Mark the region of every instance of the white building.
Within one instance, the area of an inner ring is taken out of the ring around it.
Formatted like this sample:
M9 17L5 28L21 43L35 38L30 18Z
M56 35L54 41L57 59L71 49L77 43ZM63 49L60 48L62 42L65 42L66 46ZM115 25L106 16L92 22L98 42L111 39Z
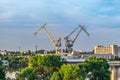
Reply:
M2 55L6 55L7 54L6 51L1 51L0 49L0 54Z

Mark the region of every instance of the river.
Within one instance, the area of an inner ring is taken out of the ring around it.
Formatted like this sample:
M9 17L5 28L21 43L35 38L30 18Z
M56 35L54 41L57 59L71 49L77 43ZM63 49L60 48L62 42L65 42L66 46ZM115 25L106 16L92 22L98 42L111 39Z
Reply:
M120 66L112 66L111 69L111 80L120 80Z
M111 69L111 80L120 80L120 66L111 66L110 71ZM12 69L10 69L7 71L6 78L15 79L16 79L16 73L19 72L15 69L16 70Z

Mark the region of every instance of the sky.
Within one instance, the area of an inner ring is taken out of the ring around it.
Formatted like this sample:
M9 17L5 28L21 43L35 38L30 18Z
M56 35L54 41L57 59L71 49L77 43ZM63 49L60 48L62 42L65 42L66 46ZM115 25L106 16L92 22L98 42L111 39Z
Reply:
M95 45L102 45L107 46L111 44L113 44L120 45L120 36L119 38L120 30L120 4L120 0L0 0L0 50L19 50L19 46L22 51L27 50L35 50L35 45L37 45L38 49L46 49L50 50L54 49L54 47L48 38L43 30L40 31L36 37L32 34L37 30L40 25L47 23L47 25L55 31L63 36L66 36L72 31L79 25L84 25L86 29L89 33L90 35L89 37L83 32L82 31L74 44L74 50L79 50L92 51ZM71 37L72 40L73 38L77 32L77 30ZM66 47L65 46L63 40L62 48ZM52 30L48 29L48 31L52 33Z

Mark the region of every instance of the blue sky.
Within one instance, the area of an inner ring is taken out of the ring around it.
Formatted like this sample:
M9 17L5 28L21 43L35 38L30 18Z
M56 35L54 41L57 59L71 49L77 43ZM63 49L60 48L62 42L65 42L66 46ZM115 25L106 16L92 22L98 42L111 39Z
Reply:
M90 34L89 38L82 32L78 38L74 45L74 49L77 50L81 50L79 49L86 50L93 50L94 45L104 45L106 46L110 44L115 44L120 45L120 37L119 39L120 29L120 8L120 1L118 0L63 0L65 1L59 0L0 0L0 46L0 50L18 50L18 46L21 46L21 50L33 50L36 48L33 46L37 45L39 50L40 49L54 49L53 45L51 44L49 40L46 36L44 32L41 31L36 38L33 34L36 30L40 24L42 24L46 23L59 33L65 36L80 24L85 26L87 30Z

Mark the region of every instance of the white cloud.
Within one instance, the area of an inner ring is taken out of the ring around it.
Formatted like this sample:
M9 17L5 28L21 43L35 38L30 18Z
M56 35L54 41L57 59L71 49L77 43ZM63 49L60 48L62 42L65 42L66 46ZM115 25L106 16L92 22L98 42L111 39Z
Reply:
M0 0L0 3L1 5L6 4L10 1L6 0Z
M7 11L6 12L0 13L0 22L5 22L10 20L10 18L15 14L13 12Z
M87 28L88 32L90 32L91 36L90 40L85 38L86 39L82 38L85 37L81 35L78 41L79 44L81 45L74 46L79 48L79 46L82 48L82 46L89 48L93 48L94 44L99 44L99 43L103 44L112 43L117 43L119 36L119 30L120 22L119 24L120 19L120 15L119 13L117 14L115 13L119 12L119 7L118 5L119 3L113 1L115 5L103 6L102 4L104 0L63 0L65 1L59 0L17 0L1 0L0 3L0 22L7 21L13 21L13 23L20 19L23 22L18 24L18 23L15 24L16 28L22 26L20 27L25 26L26 22L23 20L27 20L28 22L28 25L26 26L31 26L31 23L33 23L32 27L33 26L37 26L35 27L37 28L39 24L44 23L52 24L56 29L57 30L64 35L68 34L75 27L79 24L85 25ZM24 41L27 37L26 38L27 34L28 31L26 29L26 35L24 39ZM114 13L109 15L105 13L109 13L113 12L114 10ZM15 36L25 36L19 34ZM7 25L5 26L9 27L10 25L6 23ZM111 35L113 32L115 36L111 36ZM25 44L29 41L22 42ZM39 44L43 44L39 41L38 39ZM33 32L31 30L31 35L34 31L33 29ZM47 43L43 46L46 47ZM85 42L87 42L91 45L89 45ZM58 25L59 27L61 29L58 29ZM119 27L117 28L112 28L114 27ZM31 45L33 44L31 40ZM17 45L17 41L19 41L18 39L16 42ZM31 21L30 23L29 21L30 19ZM30 37L29 35L29 39L31 39ZM12 43L12 39L10 39L11 41ZM13 32L17 33L14 31L13 31ZM48 38L45 39L48 40ZM119 0L117 1L120 2ZM43 42L44 44L44 39ZM114 0L116 1L118 0Z

